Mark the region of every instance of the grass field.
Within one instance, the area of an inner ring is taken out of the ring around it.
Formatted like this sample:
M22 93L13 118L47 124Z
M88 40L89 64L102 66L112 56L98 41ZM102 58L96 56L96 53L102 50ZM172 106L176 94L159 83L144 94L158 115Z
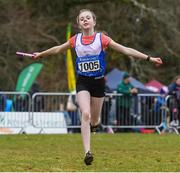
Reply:
M56 135L0 135L0 172L8 171L13 172L22 172L47 171L51 172L68 171L119 171L166 171L180 171L180 137L172 134L167 135L147 134L149 135L126 133L122 134L98 134L92 135L92 149L95 158L93 164L90 166L86 166L83 161L84 155L80 134Z

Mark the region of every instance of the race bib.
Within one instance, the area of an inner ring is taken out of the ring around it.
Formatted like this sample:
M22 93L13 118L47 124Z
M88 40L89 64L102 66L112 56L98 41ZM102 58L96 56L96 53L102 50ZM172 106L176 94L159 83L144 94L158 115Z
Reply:
M100 64L99 60L95 60L93 61L79 62L78 65L79 70L82 72L89 72L96 71L100 70Z

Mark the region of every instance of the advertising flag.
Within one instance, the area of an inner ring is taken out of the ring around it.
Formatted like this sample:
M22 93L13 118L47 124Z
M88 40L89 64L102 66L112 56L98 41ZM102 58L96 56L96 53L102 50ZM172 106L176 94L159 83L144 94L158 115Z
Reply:
M67 70L68 86L69 92L71 92L75 91L76 87L76 82L74 68L72 58L71 50L69 49L68 48L66 56L67 60L66 63L67 61ZM68 24L66 38L68 41L71 36L71 24Z
M19 92L28 92L31 88L32 85L36 79L41 70L43 66L43 64L41 63L33 63L27 66L20 72L17 82L16 87L16 91Z

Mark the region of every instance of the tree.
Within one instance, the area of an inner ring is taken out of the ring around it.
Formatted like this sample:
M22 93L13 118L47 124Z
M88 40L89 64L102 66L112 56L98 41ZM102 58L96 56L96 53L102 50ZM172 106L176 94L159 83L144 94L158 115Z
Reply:
M135 76L143 82L147 81L151 78L155 78L166 84L170 82L173 77L180 73L180 53L179 42L180 10L179 12L180 0L116 0L112 1L108 0L60 0L23 0L19 1L5 0L0 0L1 11L0 12L0 35L1 41L0 50L0 78L1 82L0 87L4 90L14 90L18 73L23 67L32 62L32 60L26 58L22 59L16 57L15 52L19 50L29 52L41 51L48 48L62 43L66 41L65 34L68 21L72 23L74 33L80 32L76 23L76 17L80 9L85 8L90 8L97 14L97 24L96 29L99 31L105 31L116 41L126 46L132 47L150 55L163 57L164 64L161 68L157 68L146 62L137 60L131 57L127 57L111 50L108 50L107 63L107 71L115 67L128 71L133 76ZM59 55L56 57L46 58L39 60L44 63L45 67L38 79L41 86L48 91L67 91L67 84L65 62L65 55Z

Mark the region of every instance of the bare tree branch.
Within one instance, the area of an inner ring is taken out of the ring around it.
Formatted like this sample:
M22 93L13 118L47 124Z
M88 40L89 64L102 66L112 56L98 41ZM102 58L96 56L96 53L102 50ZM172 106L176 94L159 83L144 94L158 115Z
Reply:
M54 42L59 45L60 43L58 39L52 35L50 35L42 31L38 30L37 29L38 34L45 38L46 38Z

